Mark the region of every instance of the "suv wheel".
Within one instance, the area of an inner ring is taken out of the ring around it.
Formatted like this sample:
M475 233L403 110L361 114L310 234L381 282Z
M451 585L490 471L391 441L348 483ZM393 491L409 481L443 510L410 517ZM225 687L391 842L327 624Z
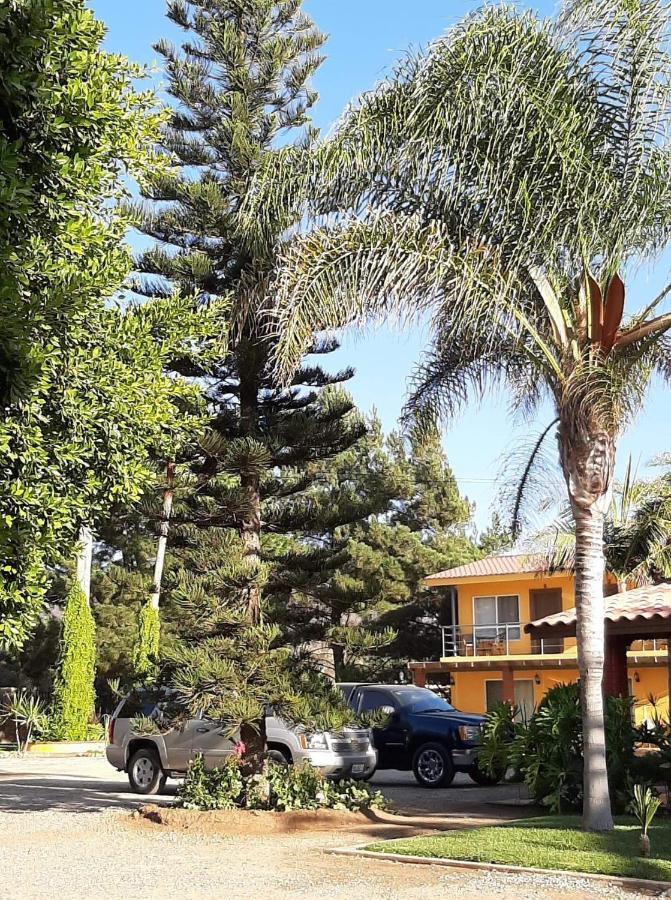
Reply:
M497 770L493 775L480 769L476 762L468 769L468 774L472 781L481 786L494 786L501 782L504 778L505 772L500 773Z
M131 789L137 794L150 795L158 793L165 786L166 778L161 767L160 760L156 751L148 746L135 751L128 764L128 776Z
M429 742L420 746L414 755L412 767L415 778L420 785L429 788L440 788L447 787L454 779L455 771L450 752L441 744L434 742Z
M292 764L286 753L279 749L275 748L268 750L267 759L277 765L287 768Z

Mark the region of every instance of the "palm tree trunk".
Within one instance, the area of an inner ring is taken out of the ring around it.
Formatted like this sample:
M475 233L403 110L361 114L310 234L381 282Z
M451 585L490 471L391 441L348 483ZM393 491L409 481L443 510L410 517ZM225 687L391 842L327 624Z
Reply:
M605 516L610 502L615 456L615 445L612 436L589 422L583 410L579 413L574 409L566 408L562 410L558 439L561 462L567 484L576 530L575 567L575 589L577 653L580 682L584 764L583 785L583 829L591 831L607 831L613 828L608 779L604 719L603 679L605 654L604 589L605 564L603 538Z
M608 781L604 721L603 674L604 667L605 641L603 585L604 573L603 535L604 514L597 504L587 508L573 503L576 531L575 592L577 623L577 643L582 713L584 768L583 828L592 831L605 831L613 828Z
M166 552L170 518L172 512L175 466L175 462L168 462L166 469L166 487L163 497L163 510L153 575L152 590L150 596L150 606L157 610L159 607L162 579Z

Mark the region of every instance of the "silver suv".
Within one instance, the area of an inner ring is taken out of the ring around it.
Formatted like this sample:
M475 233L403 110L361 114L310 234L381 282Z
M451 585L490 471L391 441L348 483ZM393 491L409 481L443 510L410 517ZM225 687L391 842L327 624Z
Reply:
M128 694L118 705L109 721L106 758L117 770L127 772L131 788L136 793L148 795L161 791L168 777L182 778L190 761L198 755L203 756L207 768L219 767L233 751L233 742L226 737L218 724L204 718L189 719L183 725L159 734L137 734L131 727L131 720L139 716L161 719L161 698L148 691ZM310 734L300 726L292 727L271 715L266 718L268 756L277 762L286 765L308 762L332 779L351 778L361 780L369 778L376 768L377 756L368 729L347 729L338 734L324 733Z

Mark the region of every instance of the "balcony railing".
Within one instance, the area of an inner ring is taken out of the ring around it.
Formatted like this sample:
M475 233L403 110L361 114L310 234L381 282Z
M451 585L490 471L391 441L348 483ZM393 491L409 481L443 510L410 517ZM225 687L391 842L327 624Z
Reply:
M629 651L635 653L645 651L651 651L655 653L662 652L668 652L668 641L665 637L660 639L641 639L632 642L629 647Z
M535 655L563 653L565 647L563 638L532 638L524 632L524 623L506 623L508 624L461 626L442 626L442 657L462 657L512 655L530 654ZM664 638L635 640L629 647L629 651L635 653L650 651L657 653L668 652L668 640Z
M564 642L562 638L532 639L524 633L524 623L505 623L507 624L463 626L441 626L443 657L456 657L537 654L554 654L564 652Z

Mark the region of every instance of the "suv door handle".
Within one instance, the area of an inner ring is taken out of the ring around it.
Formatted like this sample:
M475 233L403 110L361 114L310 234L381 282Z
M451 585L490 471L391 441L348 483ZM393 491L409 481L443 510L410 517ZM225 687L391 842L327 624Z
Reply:
M198 727L196 730L197 733L206 733L210 731L211 730L207 727Z

